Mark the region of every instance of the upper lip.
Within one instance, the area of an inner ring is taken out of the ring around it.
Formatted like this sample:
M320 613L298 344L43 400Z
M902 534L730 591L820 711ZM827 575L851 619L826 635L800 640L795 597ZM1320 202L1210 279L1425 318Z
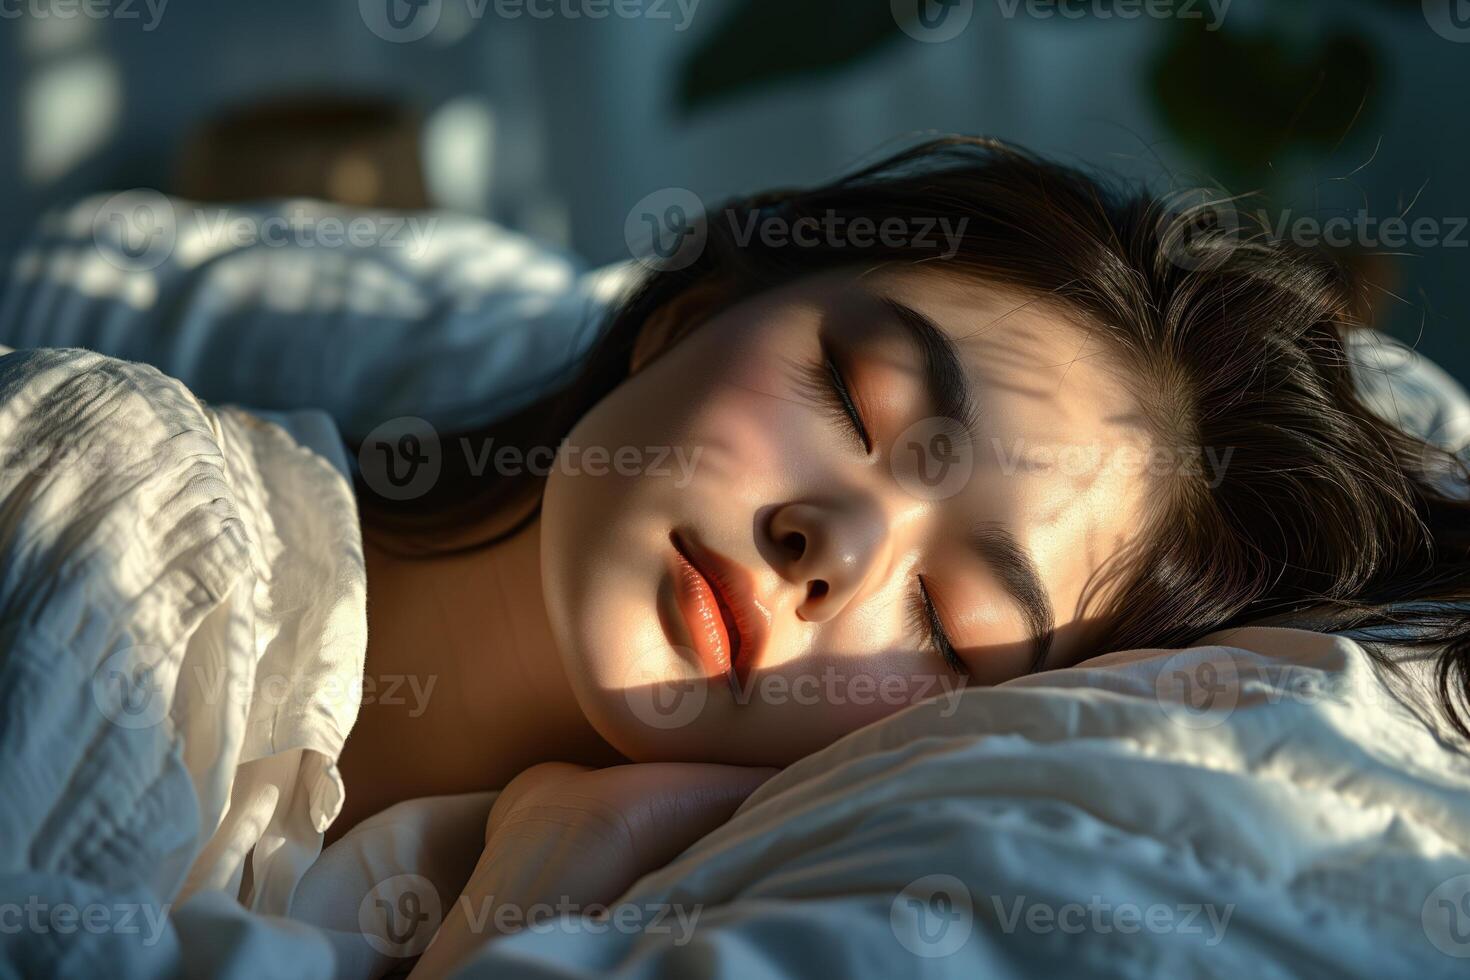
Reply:
M706 547L687 531L674 530L671 534L672 544L708 582L725 621L727 632L732 640L731 667L742 684L759 663L764 650L769 630L770 612L758 599L754 576L743 566L715 550Z

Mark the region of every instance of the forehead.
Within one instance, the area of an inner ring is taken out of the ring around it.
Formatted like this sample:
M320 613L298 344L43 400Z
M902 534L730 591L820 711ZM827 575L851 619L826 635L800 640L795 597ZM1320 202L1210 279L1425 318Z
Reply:
M1054 437L1064 435L1115 442L1137 441L1142 435L1141 412L1125 373L1102 331L1043 299L957 276L912 269L884 270L857 278L859 288L899 300L925 314L956 343L979 401L1005 400L1010 424Z

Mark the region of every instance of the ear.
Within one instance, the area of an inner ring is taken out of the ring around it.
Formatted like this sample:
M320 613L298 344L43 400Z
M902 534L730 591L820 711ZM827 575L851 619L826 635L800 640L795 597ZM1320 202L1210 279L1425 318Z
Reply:
M638 372L694 329L721 310L727 301L727 290L724 283L711 276L696 282L655 310L646 319L634 343L628 373L633 374Z

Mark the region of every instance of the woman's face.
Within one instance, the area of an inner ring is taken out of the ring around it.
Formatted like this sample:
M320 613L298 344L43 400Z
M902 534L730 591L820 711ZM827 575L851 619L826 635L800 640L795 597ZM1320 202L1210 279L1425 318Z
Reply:
M1133 539L1152 472L1158 473L1134 400L1095 338L1040 306L993 289L916 270L816 276L728 307L653 359L582 418L561 450L546 489L542 522L542 575L548 611L565 667L583 711L605 739L630 758L784 765L908 704L970 684L992 684L1027 673L1040 650L1049 669L1089 656L1082 593L1094 571Z

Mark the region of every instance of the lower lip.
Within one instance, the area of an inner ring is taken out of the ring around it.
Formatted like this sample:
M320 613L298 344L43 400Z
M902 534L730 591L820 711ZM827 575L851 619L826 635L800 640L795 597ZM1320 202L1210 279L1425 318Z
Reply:
M711 585L676 546L673 552L675 598L681 614L687 625L695 651L711 678L724 678L733 686L735 682L731 661L731 642Z

